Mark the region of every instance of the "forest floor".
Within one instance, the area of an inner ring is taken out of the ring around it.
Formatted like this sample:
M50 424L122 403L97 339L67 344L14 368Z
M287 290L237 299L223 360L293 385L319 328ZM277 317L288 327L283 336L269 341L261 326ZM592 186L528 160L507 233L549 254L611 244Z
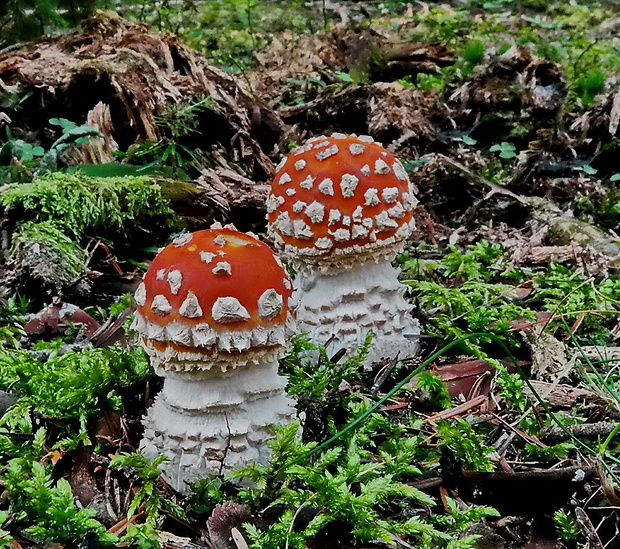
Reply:
M445 3L347 2L309 4L229 1L146 13L120 6L85 21L80 29L0 49L0 196L3 259L0 265L0 485L0 545L14 548L122 546L225 549L431 547L465 548L620 547L619 389L620 367L620 161L620 10L615 2L478 1ZM161 385L128 327L134 306L131 296L158 249L182 231L205 229L218 220L267 239L264 203L279 159L307 139L336 132L372 135L405 164L420 202L415 212L416 230L398 263L423 332L419 355L361 368L361 355L313 361L301 339L281 365L302 418L302 439L295 437L298 425L278 430L271 464L238 473L253 478L258 488L242 489L231 479L206 479L195 484L188 498L172 492L153 465L136 454L142 434L141 419ZM363 415L369 417L351 430L346 427Z

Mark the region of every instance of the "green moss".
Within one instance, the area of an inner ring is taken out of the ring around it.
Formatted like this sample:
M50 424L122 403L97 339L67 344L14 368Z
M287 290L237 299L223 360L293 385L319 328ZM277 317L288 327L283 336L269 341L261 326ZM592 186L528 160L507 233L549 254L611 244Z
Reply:
M88 177L82 174L53 173L40 177L33 182L14 186L0 196L0 205L21 208L25 214L40 222L52 221L62 230L79 238L87 237L111 238L128 235L137 231L143 234L147 231L146 224L171 231L180 227L180 222L162 195L160 186L149 177L114 177L108 178Z

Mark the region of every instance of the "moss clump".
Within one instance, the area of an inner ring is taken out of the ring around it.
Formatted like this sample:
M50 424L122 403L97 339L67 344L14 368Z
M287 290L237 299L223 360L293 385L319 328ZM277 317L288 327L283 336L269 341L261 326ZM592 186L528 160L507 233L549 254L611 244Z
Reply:
M52 290L56 293L60 293L76 279L84 270L87 254L83 248L63 232L57 223L53 221L23 223L14 235L12 253L19 267L18 274L45 289Z
M89 177L82 174L51 173L40 177L31 183L27 183L12 187L0 196L0 205L22 209L24 216L32 216L38 222L52 221L67 234L71 234L78 238L89 237L108 239L139 233L143 235L148 231L147 226L156 227L170 231L180 228L180 221L162 195L160 186L149 177L113 177L109 178Z

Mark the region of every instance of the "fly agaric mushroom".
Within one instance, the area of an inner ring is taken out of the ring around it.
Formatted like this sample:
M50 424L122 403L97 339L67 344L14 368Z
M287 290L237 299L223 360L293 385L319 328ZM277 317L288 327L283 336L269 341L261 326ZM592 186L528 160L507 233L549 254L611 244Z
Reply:
M297 271L294 285L299 305L296 312L299 330L307 331L314 342L328 344L328 350L353 349L363 343L368 332L373 330L375 337L369 360L388 357L413 355L417 349L418 321L412 318L410 305L405 298L405 288L398 280L398 270L390 263L404 247L405 240L411 233L413 222L413 209L417 203L405 168L393 155L370 137L334 133L331 137L314 137L294 151L280 163L267 201L268 228L276 246Z
M149 459L164 454L170 459L163 464L164 475L173 487L182 493L187 491L187 483L211 474L221 475L251 462L265 462L268 456L265 442L270 436L268 426L287 422L294 413L293 403L284 393L285 379L278 375L278 360L285 352L285 337L292 321L288 308L293 286L280 261L266 244L229 226L214 225L211 229L181 235L156 256L135 293L138 306L133 325L158 374L165 378L164 387L144 420L145 430L141 450Z

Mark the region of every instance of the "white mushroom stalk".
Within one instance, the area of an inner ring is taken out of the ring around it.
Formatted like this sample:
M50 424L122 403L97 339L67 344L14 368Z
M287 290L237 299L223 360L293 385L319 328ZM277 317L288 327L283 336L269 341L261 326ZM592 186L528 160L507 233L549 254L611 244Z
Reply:
M184 234L160 252L151 265L135 294L138 305L133 324L158 374L165 378L164 386L144 420L144 437L141 444L142 453L151 459L163 454L170 459L162 465L166 480L182 494L188 491L187 483L212 475L224 475L235 469L253 462L266 462L269 456L266 442L271 436L269 426L288 422L295 413L293 403L284 392L286 380L278 374L278 360L285 352L286 335L293 329L289 306L293 286L281 263L267 245L230 227L215 226L208 230Z
M269 230L276 246L297 271L294 283L297 305L296 314L299 330L308 332L313 341L327 346L328 353L344 348L350 352L363 343L370 330L375 334L369 361L387 358L414 356L418 348L419 323L412 317L411 306L405 295L406 289L398 280L398 271L391 263L404 246L413 228L413 210L417 202L413 194L408 176L402 164L390 153L368 136L334 134L330 137L315 137L294 151L279 164L267 203Z

